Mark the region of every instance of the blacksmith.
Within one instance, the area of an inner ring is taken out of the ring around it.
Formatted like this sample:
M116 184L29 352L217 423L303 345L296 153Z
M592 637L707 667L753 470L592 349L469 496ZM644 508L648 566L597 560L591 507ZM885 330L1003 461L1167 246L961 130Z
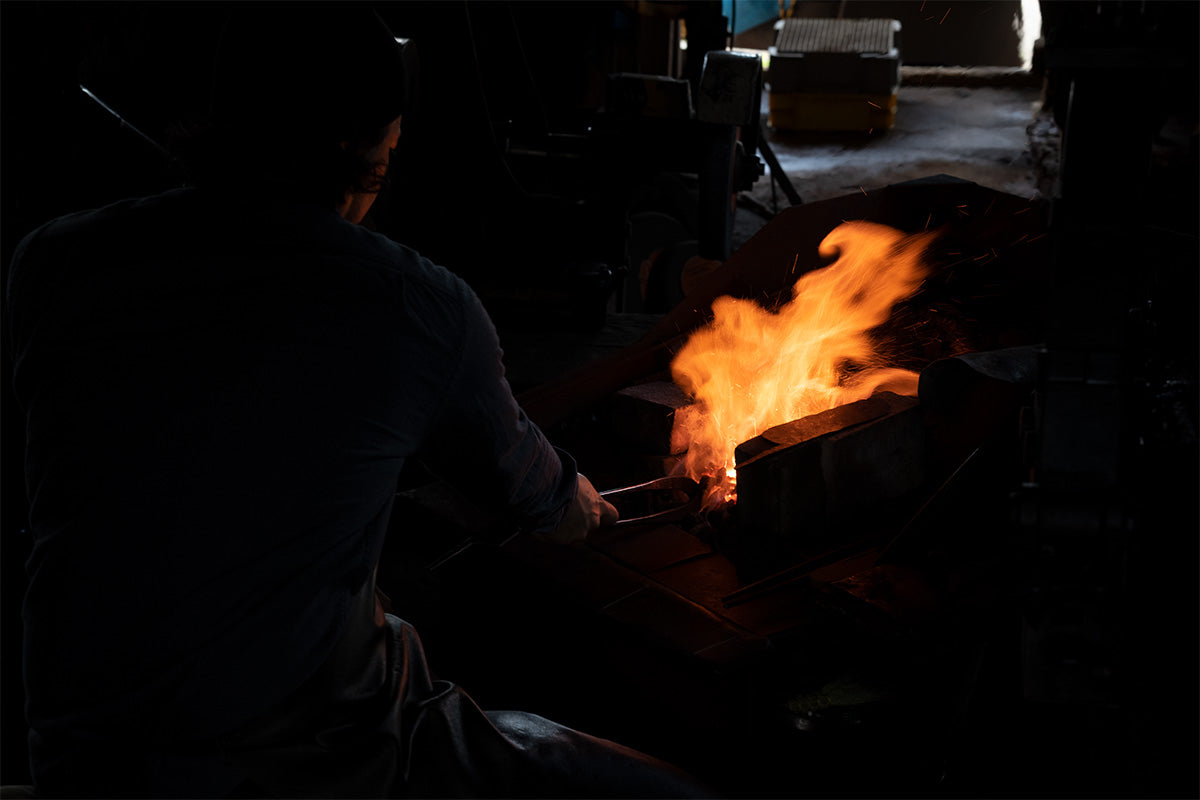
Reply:
M34 540L24 618L31 761L39 796L310 796L683 796L702 792L687 776L644 755L521 712L482 712L456 685L431 679L414 629L384 612L375 596L375 571L401 468L413 458L507 520L506 530L546 536L568 546L616 519L616 511L522 413L505 380L495 329L465 282L413 251L359 225L388 180L389 153L401 136L406 92L402 54L392 32L362 4L301 4L235 9L218 57L211 126L197 136L189 161L193 186L59 219L28 235L16 253L6 300L16 395L28 418L27 475Z

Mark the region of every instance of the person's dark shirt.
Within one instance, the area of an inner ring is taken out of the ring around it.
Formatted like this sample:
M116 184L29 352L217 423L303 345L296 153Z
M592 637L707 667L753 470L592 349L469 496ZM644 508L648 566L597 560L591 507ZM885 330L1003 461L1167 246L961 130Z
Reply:
M25 608L28 717L36 736L107 737L122 731L148 743L203 738L229 730L279 701L320 665L341 633L350 596L368 577L379 555L398 475L414 455L483 505L505 510L528 530L548 530L558 523L576 488L575 464L552 447L518 407L504 378L496 333L476 296L461 280L402 246L316 207L225 202L197 190L182 190L58 219L26 237L14 258L7 301L16 395L27 416L27 475L33 543Z

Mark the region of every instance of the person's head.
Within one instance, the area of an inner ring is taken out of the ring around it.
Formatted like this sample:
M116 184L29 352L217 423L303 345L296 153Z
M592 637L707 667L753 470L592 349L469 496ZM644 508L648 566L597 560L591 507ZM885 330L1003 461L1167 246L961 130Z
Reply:
M376 13L363 3L251 3L234 5L218 46L209 124L186 158L193 182L218 186L227 191L252 193L279 192L289 197L334 208L353 221L361 221L376 193L386 185L388 157L396 143L408 93L401 46Z

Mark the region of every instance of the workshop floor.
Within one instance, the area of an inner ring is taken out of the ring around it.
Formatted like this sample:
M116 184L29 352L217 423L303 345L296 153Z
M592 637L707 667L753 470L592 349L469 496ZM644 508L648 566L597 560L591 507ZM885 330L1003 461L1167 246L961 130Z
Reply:
M943 173L1018 196L1031 197L1037 192L1037 179L1027 130L1040 108L1041 89L1022 86L973 86L936 85L932 86L901 86L893 129L880 134L811 134L774 130L767 139L781 167L805 204L860 191L869 191L893 184ZM773 191L769 170L747 194L771 210L787 204L778 188ZM741 208L736 221L735 247L761 225L757 214ZM767 118L767 96L764 92L762 115Z
M769 145L804 204L925 177L944 174L1023 197L1034 197L1038 191L1037 173L1028 130L1040 107L1040 89L1027 86L904 85L900 89L894 128L878 134L807 134L771 130L768 137ZM659 318L659 314L610 314L599 331L562 331L548 338L542 325L508 324L498 318L509 378L518 393L636 342ZM768 212L786 207L786 197L772 186L768 171L745 195ZM763 213L738 205L733 236L734 250L745 242L767 221ZM766 120L768 96L764 93L761 112Z

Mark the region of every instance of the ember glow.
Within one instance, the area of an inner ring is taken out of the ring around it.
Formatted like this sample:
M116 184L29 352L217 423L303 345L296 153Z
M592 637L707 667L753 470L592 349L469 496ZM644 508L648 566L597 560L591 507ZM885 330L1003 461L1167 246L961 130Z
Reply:
M696 400L689 413L678 414L672 438L688 446L682 469L695 480L709 479L708 508L735 498L734 448L771 427L868 397L880 389L915 396L918 374L882 364L868 331L886 321L894 305L915 293L927 273L923 256L932 234L910 235L883 225L854 220L838 226L820 243L819 254L836 261L801 277L793 286L792 299L773 312L752 301L723 296L713 302L713 320L691 336L670 365L674 381Z

